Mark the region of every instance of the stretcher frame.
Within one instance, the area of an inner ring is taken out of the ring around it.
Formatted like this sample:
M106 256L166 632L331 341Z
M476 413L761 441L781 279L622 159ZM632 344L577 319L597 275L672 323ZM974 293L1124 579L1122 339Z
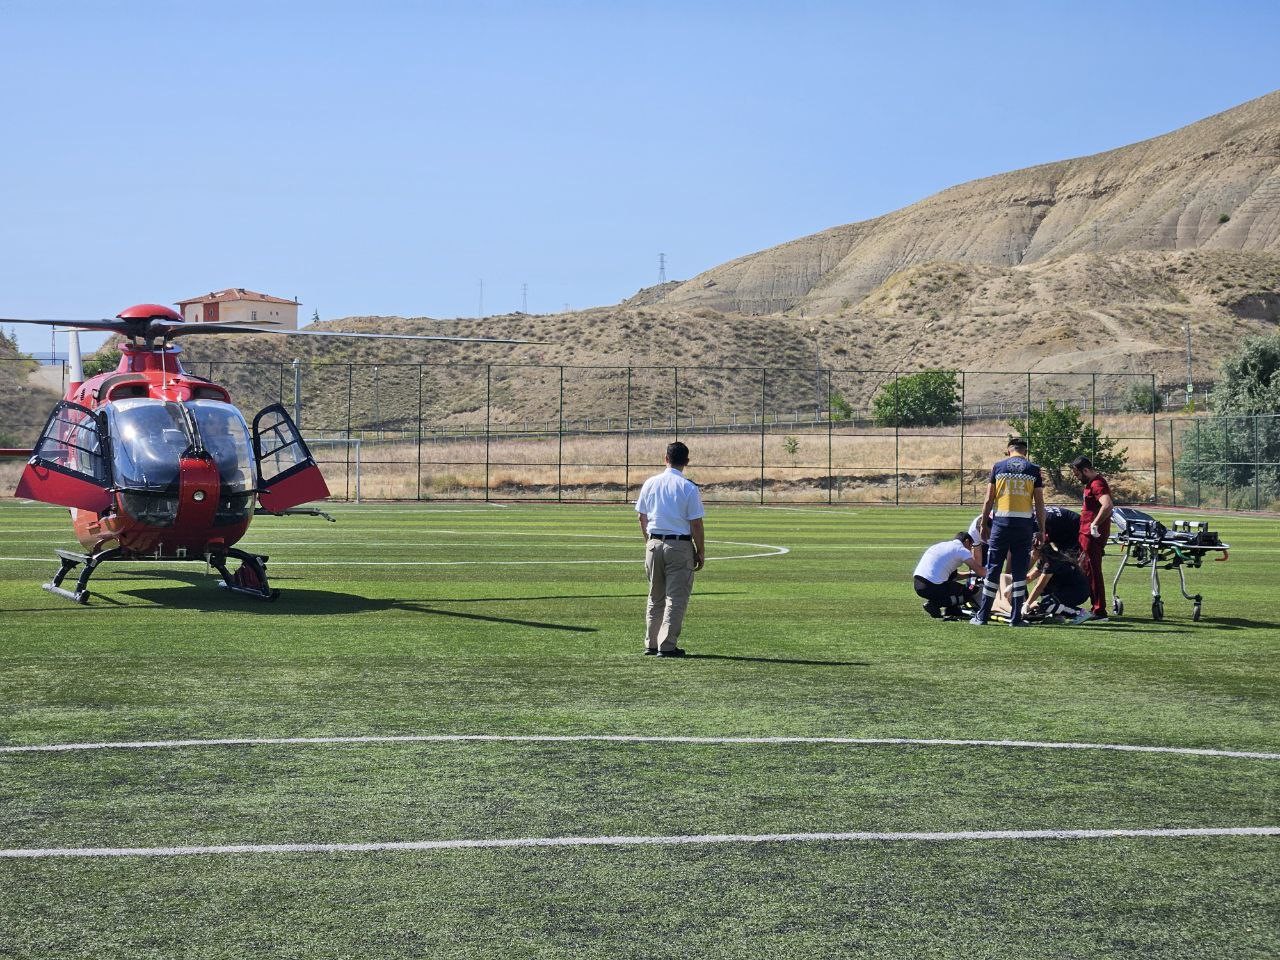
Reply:
M1127 566L1151 568L1151 618L1159 622L1165 616L1159 576L1161 570L1177 570L1181 596L1192 603L1192 621L1200 621L1204 595L1187 593L1186 568L1199 569L1208 555L1218 553L1217 562L1227 561L1229 554L1229 545L1221 542L1217 535L1209 531L1207 521L1176 520L1171 530L1145 513L1129 508L1116 508L1117 528L1108 539L1108 543L1122 548L1121 561L1112 580L1112 611L1117 615L1124 615L1124 602L1118 594L1118 583Z

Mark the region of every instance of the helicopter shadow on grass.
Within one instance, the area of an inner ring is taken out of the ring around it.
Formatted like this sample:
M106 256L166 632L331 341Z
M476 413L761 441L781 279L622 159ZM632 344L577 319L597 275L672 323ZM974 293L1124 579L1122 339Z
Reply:
M203 574L165 572L165 581L178 581L178 585L161 587L143 587L117 590L118 595L141 601L148 605L170 610L190 610L202 612L231 612L267 616L316 616L387 612L403 612L491 623L579 633L596 633L598 629L590 626L478 614L446 609L432 603L449 604L469 601L459 600L418 601L389 598L370 598L351 593L290 587L274 602L230 593L220 588L216 579ZM111 579L128 580L131 575L150 579L154 576L144 571L119 571ZM127 607L134 606L94 592L91 602L104 601ZM516 598L499 598L508 602L534 598Z

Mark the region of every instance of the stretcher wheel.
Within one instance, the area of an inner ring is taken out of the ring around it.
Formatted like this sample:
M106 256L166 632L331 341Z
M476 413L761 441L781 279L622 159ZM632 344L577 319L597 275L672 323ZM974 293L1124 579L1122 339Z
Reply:
M1196 602L1193 606L1192 619L1197 622L1201 620L1201 604Z
M1123 615L1124 609L1123 601L1118 598L1115 598L1112 605L1113 611L1117 616Z
M1163 619L1164 611L1162 600L1157 599L1152 602L1152 616L1153 620L1159 621Z

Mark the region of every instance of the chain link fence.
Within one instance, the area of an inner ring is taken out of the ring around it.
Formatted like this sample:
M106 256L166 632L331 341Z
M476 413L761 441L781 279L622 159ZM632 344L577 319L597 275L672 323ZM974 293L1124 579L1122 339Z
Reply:
M1280 511L1280 414L1247 416L1184 417L1161 420L1157 426L1162 458L1169 463L1166 489L1162 488L1163 501L1173 505L1234 510Z
M1112 480L1130 501L1147 502L1171 483L1160 462L1155 412L1134 409L1135 386L1158 396L1150 375L957 372L958 411L945 426L913 427L892 412L873 415L873 401L902 371L736 367L592 367L495 364L420 364L290 363L225 360L184 361L188 372L224 384L247 417L268 404L283 403L295 416L337 499L477 499L621 502L632 499L645 478L661 468L665 444L677 438L689 444L693 460L689 471L709 501L755 503L980 504L991 463L1003 456L1011 419L1053 403L1073 405L1090 425L1126 449L1127 470ZM11 446L31 445L54 399L52 390L0 428ZM56 368L45 375L56 388Z

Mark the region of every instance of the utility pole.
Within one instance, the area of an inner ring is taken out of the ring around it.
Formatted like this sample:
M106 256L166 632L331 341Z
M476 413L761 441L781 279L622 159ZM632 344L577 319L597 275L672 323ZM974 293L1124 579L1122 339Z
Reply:
M482 320L484 319L484 281L482 277L479 281L479 293L478 314L478 318Z
M659 253L659 276L658 280L659 284L663 284L667 282L665 256L665 253Z
M527 299L528 287L528 283L522 283L522 313L528 314L528 304Z

